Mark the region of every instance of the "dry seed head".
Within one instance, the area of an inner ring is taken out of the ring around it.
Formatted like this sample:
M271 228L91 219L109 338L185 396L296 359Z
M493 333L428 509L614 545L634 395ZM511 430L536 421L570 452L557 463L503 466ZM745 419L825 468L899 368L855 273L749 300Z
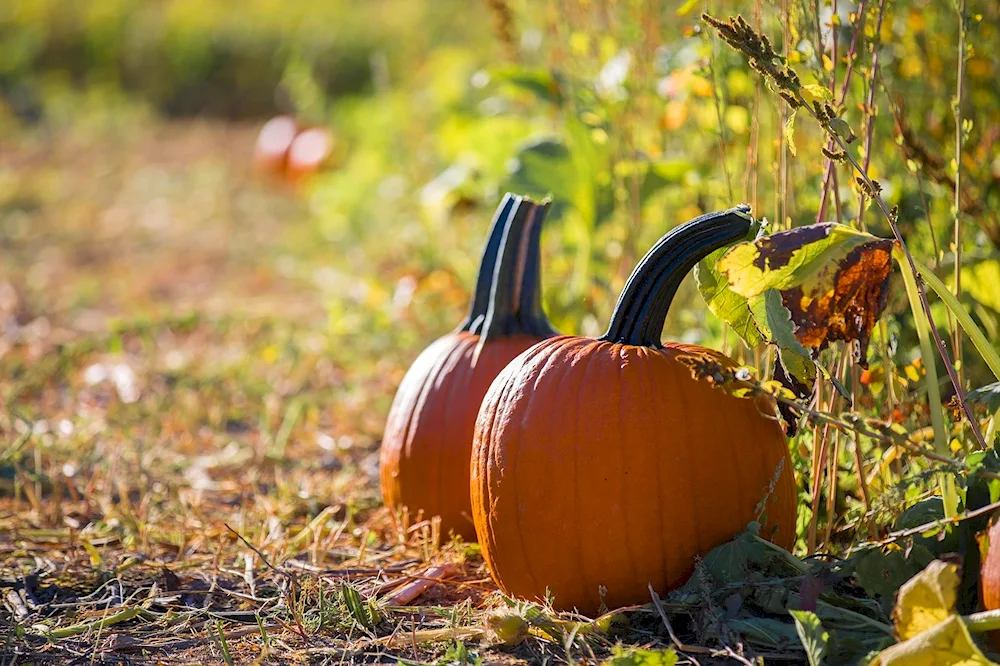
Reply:
M740 15L730 18L727 22L707 14L702 14L702 19L716 30L722 39L735 49L747 57L750 67L774 83L780 95L794 108L800 107L802 102L798 93L801 85L798 75L794 71L783 64L783 60L774 50L769 40L765 35L757 33Z

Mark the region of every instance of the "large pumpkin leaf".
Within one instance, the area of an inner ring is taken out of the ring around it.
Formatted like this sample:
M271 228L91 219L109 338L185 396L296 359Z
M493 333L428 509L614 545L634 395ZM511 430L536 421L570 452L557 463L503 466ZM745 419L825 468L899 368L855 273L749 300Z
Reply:
M955 611L960 579L957 565L943 560L935 560L900 588L894 613L896 634L903 641L880 652L870 663L874 666L971 666L992 664L974 643L965 624Z
M735 293L753 299L776 289L794 327L794 338L814 356L834 340L856 343L855 358L864 366L871 329L885 307L888 281L892 268L892 240L879 238L841 225L827 223L803 227L767 236L733 247L720 258L717 266ZM783 323L783 315L765 299L764 316L776 323ZM760 326L760 309L751 302L751 308Z

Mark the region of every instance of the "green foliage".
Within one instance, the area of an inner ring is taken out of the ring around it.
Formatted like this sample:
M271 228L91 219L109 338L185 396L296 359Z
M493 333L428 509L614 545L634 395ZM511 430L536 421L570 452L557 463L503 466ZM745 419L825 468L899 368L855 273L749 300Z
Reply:
M795 622L795 628L805 650L809 666L821 666L825 655L830 635L824 630L821 622L817 615L811 611L797 610L791 610L790 612Z
M604 662L601 666L674 666L678 661L678 656L675 650L671 649L661 650L655 650L637 649L627 650L619 646L615 646L614 656Z

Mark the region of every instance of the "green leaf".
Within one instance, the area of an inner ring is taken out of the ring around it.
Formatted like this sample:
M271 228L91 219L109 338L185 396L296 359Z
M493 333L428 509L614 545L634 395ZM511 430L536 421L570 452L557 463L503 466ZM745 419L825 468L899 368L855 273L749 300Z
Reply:
M855 359L864 367L871 332L887 301L887 288L892 269L892 240L879 238L842 225L826 223L807 226L763 237L731 248L718 262L717 267L735 292L752 300L750 306L760 330L766 325L772 337L779 345L801 354L806 350L813 356L837 339L855 344ZM763 303L754 299L770 290L781 292L767 295Z
M793 157L796 156L797 152L796 146L794 140L794 127L797 110L793 110L787 119L783 127L783 134L790 153Z
M795 390L799 387L790 387L798 394L810 394L815 383L817 366L809 356L805 356L785 348L779 347L778 352L781 363L788 375L800 384L803 390Z
M643 202L650 196L667 185L677 185L683 183L690 172L696 169L696 165L691 161L685 158L674 158L649 163L640 191L640 197Z
M840 224L823 223L801 227L771 235L733 247L719 260L718 268L736 292L750 298L772 288L782 290L802 285L808 280L838 264L854 249L870 244L884 244L885 240Z
M663 650L652 650L638 649L625 651L621 646L616 646L614 657L602 662L604 666L674 666L678 660L676 652L671 648Z
M532 68L515 65L505 65L487 69L491 82L504 83L529 92L541 99L558 105L563 101L562 82L559 77L548 70L541 68Z
M359 592L352 586L345 581L341 586L341 596L344 604L352 618L361 626L370 630L374 628L374 622L369 610L365 605Z
M795 336L795 325L792 319L791 313L783 304L781 295L776 289L769 289L763 294L752 299L755 318L760 319L760 298L763 302L763 316L772 341L783 349L803 357L809 358L809 352L798 340Z
M833 92L826 86L818 84L809 84L801 86L801 90L815 98L824 101L832 101L834 98Z
M562 218L567 207L576 210L585 226L581 233L590 232L609 217L614 208L610 176L603 147L595 145L592 138L592 129L575 120L566 124L568 140L551 137L536 139L523 145L514 157L512 170L502 189L538 198L553 197L552 211L548 217L555 219Z
M523 145L514 158L514 166L503 189L538 198L553 196L553 206L565 205L572 202L576 191L578 176L568 148L562 141L552 138L541 138L529 142Z
M829 123L830 130L836 135L842 139L847 143L851 143L856 140L856 136L846 121L839 118L832 118Z
M805 649L809 666L821 666L829 640L829 634L824 629L819 617L811 611L797 610L789 610L794 620L797 633L802 644Z
M922 545L916 543L907 555L899 548L882 549L878 548L867 549L852 556L857 581L867 593L875 597L879 597L884 607L890 607L898 589L934 559L933 553Z
M994 413L1000 408L1000 382L996 382L991 384L981 387L970 392L966 395L966 401L975 404L984 405L989 412Z
M744 615L737 618L726 621L726 626L731 630L739 634L744 641L755 645L759 648L770 650L780 650L795 642L797 637L794 627L789 623L773 618Z
M700 262L695 268L694 274L698 288L710 311L726 323L751 347L766 341L756 323L748 300L731 289L728 283L715 268L717 260L725 253L727 248L723 248L711 254Z

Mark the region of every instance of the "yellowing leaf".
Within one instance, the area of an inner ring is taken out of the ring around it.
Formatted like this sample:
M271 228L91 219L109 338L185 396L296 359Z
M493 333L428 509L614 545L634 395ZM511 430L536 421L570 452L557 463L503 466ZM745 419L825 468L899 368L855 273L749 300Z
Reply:
M867 243L884 240L839 224L824 223L800 227L787 231L777 233L735 246L723 255L717 266L718 270L725 275L734 291L748 298L755 296L770 288L785 289L802 284L807 277L846 257L851 250Z
M947 619L933 627L909 639L883 650L870 662L870 666L987 666L996 664L986 658L973 641L961 618L956 615L951 615Z
M953 613L960 581L957 565L940 560L933 560L925 569L905 583L900 589L897 599L897 604L893 614L897 633L900 638L909 639L947 620Z
M88 554L92 565L98 567L102 565L103 560L98 550L86 539L81 539L81 543Z
M681 7L677 9L676 14L679 16L685 16L689 14L698 4L700 0L687 0Z
M802 227L760 238L731 248L718 262L717 269L726 277L733 292L751 299L751 310L757 315L753 298L769 289L777 289L794 325L794 335L800 344L814 355L836 339L855 343L854 356L864 366L871 330L886 305L888 279L892 269L892 240L879 238L842 225L826 223ZM758 328L763 332L762 321L757 317Z
M834 96L831 90L825 86L820 84L808 84L801 87L802 91L812 98L824 101L832 101ZM824 58L829 59L825 55Z
M797 110L793 110L786 121L783 128L783 135L787 143L788 149L792 156L796 156L797 152L796 146L794 140L794 127Z

